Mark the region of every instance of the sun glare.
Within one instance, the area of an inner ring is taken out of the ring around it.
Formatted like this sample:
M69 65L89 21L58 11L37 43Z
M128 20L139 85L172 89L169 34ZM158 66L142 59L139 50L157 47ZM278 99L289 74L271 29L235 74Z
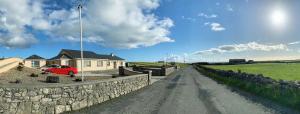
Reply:
M272 12L270 17L272 25L278 28L281 28L285 26L287 21L287 17L285 12L282 10L276 9L278 10L275 10Z

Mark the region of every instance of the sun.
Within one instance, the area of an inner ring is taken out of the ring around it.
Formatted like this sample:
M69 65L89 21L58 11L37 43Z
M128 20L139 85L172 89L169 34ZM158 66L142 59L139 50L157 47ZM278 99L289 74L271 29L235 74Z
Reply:
M284 27L287 23L287 17L286 13L282 10L281 9L277 9L275 10L271 13L270 18L271 22L274 27L280 28Z

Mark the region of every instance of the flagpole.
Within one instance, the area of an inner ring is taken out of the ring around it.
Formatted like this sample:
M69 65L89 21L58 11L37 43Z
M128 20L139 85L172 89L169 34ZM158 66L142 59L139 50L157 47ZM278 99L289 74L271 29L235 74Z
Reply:
M80 4L78 5L79 13L80 27L80 43L81 57L81 77L82 81L84 81L83 70L83 44L82 41L83 43L82 39L83 41L82 36L82 30L83 32L82 27L82 20L81 16L82 8L82 4Z

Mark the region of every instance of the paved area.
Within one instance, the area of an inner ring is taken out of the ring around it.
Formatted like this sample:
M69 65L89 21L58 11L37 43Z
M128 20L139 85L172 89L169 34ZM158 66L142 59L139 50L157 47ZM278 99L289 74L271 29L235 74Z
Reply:
M112 100L107 102L77 111L68 113L81 114L267 114L286 113L288 114L299 113L292 110L275 104L269 101L241 92L232 89L218 83L198 73L195 69L190 66L184 69L178 71L167 78L161 80L156 82L150 86L143 89Z

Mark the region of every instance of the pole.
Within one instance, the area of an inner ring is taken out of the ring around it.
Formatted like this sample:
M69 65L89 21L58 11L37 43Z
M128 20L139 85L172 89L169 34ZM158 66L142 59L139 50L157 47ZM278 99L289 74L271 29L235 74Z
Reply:
M82 81L84 81L83 70L83 50L82 35L82 30L83 32L82 27L82 21L81 14L82 8L82 4L79 4L78 9L79 9L79 13L80 27L80 43L81 57L81 77Z

